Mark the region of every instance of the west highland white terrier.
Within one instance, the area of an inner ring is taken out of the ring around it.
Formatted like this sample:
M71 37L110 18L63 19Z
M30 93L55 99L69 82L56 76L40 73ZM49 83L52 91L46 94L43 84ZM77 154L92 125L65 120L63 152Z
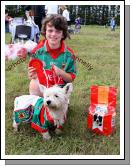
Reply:
M42 134L43 138L47 140L51 138L51 136L49 132L50 127L55 127L55 133L59 135L62 131L62 127L65 122L67 116L69 100L71 93L73 89L72 83L68 83L63 88L59 88L61 87L55 85L55 86L48 88L42 85L40 85L40 89L43 93L44 98L38 97L40 96L30 95L25 95L17 97L16 98L14 104L13 121L13 125L14 131L18 131L18 127L21 122L29 122L31 123L31 127L38 131Z

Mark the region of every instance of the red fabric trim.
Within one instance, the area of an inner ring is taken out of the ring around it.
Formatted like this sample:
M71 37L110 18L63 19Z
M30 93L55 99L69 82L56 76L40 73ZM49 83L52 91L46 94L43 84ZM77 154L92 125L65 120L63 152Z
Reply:
M71 48L67 47L68 51L70 51L70 54L71 52L74 56L74 52Z
M43 124L44 124L44 114L45 108L43 104L40 114L40 123Z
M65 45L63 41L62 40L60 48L55 49L51 49L48 43L48 41L46 41L46 49L49 54L50 54L53 59L56 59L60 54L64 52L65 48Z
M54 121L47 108L46 107L46 112L47 120L50 122L54 124Z
M33 123L32 121L31 123L31 127L41 133L49 131L47 130L49 129L41 129L38 125Z
M38 79L40 84L45 85L47 87L46 77L44 73L42 72L44 71L38 71L37 73Z
M45 40L45 39L41 40L40 40L36 47L31 51L31 54L35 54L37 50L44 46Z
M71 76L72 80L74 80L76 76L72 73L67 73Z
M60 125L56 128L59 129L63 130L61 129L63 129L62 125Z

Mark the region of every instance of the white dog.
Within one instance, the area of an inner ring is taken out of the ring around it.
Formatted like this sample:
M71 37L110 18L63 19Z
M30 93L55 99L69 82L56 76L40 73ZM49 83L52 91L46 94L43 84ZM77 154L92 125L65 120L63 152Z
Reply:
M47 88L40 84L40 88L43 93L44 97L44 98L32 95L24 95L16 98L15 101L15 106L13 114L13 127L16 132L18 129L18 125L22 122L31 122L31 126L42 134L43 138L47 140L51 138L49 131L49 127L52 123L56 128L55 130L56 134L60 134L62 129L62 125L63 125L66 119L68 108L69 98L73 89L72 83L69 83L61 89L59 86L55 86L48 88ZM23 106L24 102L26 104Z

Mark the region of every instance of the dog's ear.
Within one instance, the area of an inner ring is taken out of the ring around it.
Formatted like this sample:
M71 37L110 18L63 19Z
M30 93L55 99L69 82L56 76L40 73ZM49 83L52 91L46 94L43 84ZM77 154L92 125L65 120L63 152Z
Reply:
M43 92L43 95L46 89L46 87L44 85L40 84L39 83L39 87L42 94Z
M63 88L65 92L65 94L70 95L73 90L73 87L72 83L67 83Z

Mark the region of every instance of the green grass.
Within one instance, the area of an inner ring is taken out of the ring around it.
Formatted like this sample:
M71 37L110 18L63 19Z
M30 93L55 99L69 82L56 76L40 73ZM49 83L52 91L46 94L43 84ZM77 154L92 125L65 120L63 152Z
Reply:
M82 59L93 66L93 70L89 70L81 63L77 62L78 74L74 82L74 91L71 98L71 102L67 121L65 124L63 134L60 136L54 136L50 141L46 142L42 141L42 136L37 132L30 128L30 124L25 124L21 125L19 133L14 134L12 127L12 115L14 98L21 95L28 94L28 89L29 81L27 75L27 67L29 59L28 57L26 61L14 67L10 71L6 71L6 116L5 137L6 141L5 146L7 156L8 155L56 155L54 154L61 155L120 155L120 121L119 106L120 108L119 99L119 83L120 79L119 76L120 52L120 47L119 45L120 41L119 36L120 30L118 29L114 32L112 32L108 29L103 27L95 26L82 26L81 33L79 34L71 35L71 40L67 40L66 42L75 52L76 56ZM108 137L98 135L93 133L86 129L87 111L89 106L90 90L90 85L103 85L114 86L118 88L117 105L116 128L116 132L112 135ZM13 63L17 61L17 60L6 62L6 68ZM9 43L10 39L10 35L6 33L6 43Z

